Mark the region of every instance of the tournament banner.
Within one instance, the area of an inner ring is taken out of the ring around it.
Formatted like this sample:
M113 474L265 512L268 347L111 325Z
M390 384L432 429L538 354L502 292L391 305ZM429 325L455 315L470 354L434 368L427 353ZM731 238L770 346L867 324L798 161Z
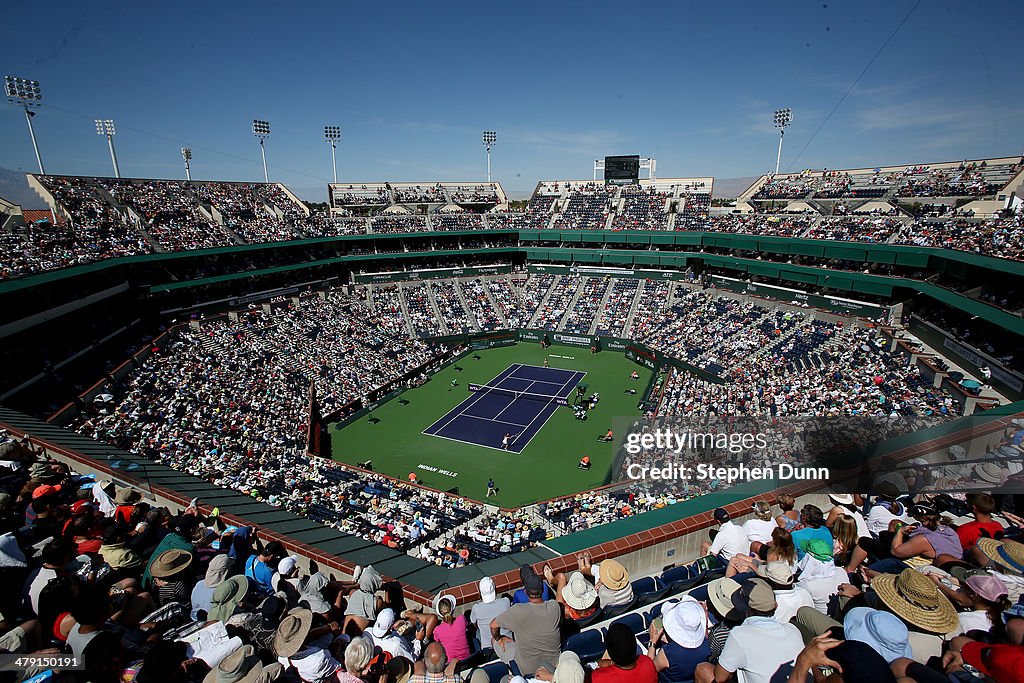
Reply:
M598 345L600 338L591 336L576 335L554 332L550 334L552 342L560 344L588 348Z

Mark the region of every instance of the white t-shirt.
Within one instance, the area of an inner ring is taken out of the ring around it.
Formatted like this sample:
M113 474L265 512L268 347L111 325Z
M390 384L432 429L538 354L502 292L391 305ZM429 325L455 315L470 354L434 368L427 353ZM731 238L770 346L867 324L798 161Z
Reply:
M730 631L719 660L719 664L728 671L736 672L739 683L770 683L771 679L780 667L793 661L805 647L799 629L791 624L783 624L770 617L748 617L744 622Z
M774 616L775 620L781 623L789 623L801 607L814 607L814 602L810 593L804 588L798 585L790 589L776 590L774 592L776 598L777 606L776 611Z
M840 585L849 582L849 576L841 567L835 567L832 576L821 576L811 579L802 579L797 582L797 586L806 590L812 598L814 608L826 615L830 597L837 593Z
M38 616L39 610L39 597L41 592L50 581L58 575L56 570L44 567L40 567L32 572L27 579L23 589L23 595L30 605L33 612Z
M742 526L747 538L751 542L770 543L772 539L772 533L775 529L779 528L777 523L773 519L765 521L756 518L752 518L744 522Z
M958 614L959 624L956 630L948 635L949 638L959 635L963 635L973 630L978 630L988 632L992 630L992 623L986 611L982 610L975 610L967 612L961 612Z
M719 555L726 561L737 555L745 555L749 553L750 543L743 528L731 521L722 524L709 550L710 555Z
M872 535L876 536L880 533L888 530L889 525L892 520L911 521L905 514L902 516L897 516L884 506L874 505L870 510L866 520L866 525L868 530Z

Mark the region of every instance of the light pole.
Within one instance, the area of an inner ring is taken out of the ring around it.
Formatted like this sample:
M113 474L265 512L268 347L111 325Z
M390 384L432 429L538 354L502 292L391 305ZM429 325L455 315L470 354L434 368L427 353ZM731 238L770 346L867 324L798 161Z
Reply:
M181 149L182 156L184 160L187 181L191 181L190 164L192 157L192 150L186 146Z
M24 109L32 143L37 161L40 174L45 174L34 131L32 120L35 114L31 109L41 107L41 92L39 82L8 75L5 78L5 89L9 102Z
M490 156L491 150L496 141L496 132L492 131L484 131L482 137L483 143L486 149L487 161L487 181L491 182L491 161Z
M262 120L253 120L252 129L254 136L258 138L260 146L265 178L265 182L269 183L269 177L265 153L264 140L270 135L270 125L268 121Z
M325 140L331 147L334 183L338 184L338 177L336 159L336 147L337 143L341 138L341 134L340 127L328 125L324 129Z
M780 129L780 137L775 174L779 174L782 147L785 130L790 124L792 120L792 113L790 108L775 110L774 117L774 126Z
M102 136L106 136L111 157L114 173L116 178L120 178L119 167L113 143L113 138L116 132L114 121L109 119L105 120L95 119L97 133Z

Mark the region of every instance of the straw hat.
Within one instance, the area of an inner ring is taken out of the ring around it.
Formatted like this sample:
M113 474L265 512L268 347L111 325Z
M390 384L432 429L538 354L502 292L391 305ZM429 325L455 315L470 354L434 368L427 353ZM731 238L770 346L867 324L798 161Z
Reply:
M150 568L151 575L155 578L167 578L178 574L188 568L192 562L192 555L187 551L180 549L171 549L161 553L153 562Z
M624 589L629 583L629 574L623 565L615 559L608 559L601 562L599 571L601 583L611 590L615 591Z
M245 645L238 648L229 654L213 669L204 678L202 683L254 683L263 671L263 666L259 656L255 654L255 648L251 645Z
M273 644L274 653L279 657L291 657L300 650L310 629L312 620L312 614L309 610L298 608L290 611L283 619L274 635Z
M906 621L931 633L944 634L951 632L958 626L959 622L956 610L946 597L940 593L935 584L925 575L913 569L907 568L898 575L890 574L882 574L875 577L871 584L878 596L889 609Z
M575 610L583 610L588 609L594 605L597 600L598 596L596 589L579 571L574 571L569 576L566 583L561 592L563 598L568 606Z
M1014 541L1002 541L983 537L978 539L977 546L988 558L1011 573L1017 575L1024 575L1024 544Z

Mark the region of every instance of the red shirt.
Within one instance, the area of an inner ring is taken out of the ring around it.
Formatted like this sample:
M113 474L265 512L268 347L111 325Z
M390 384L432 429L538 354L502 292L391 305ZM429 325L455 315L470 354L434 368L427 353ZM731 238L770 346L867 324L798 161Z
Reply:
M622 669L614 665L594 670L592 676L592 683L656 683L658 679L657 670L652 660L646 655L640 655L633 669Z
M999 533L1003 533L1005 530L1001 525L995 522L985 522L973 521L957 527L956 532L960 540L962 547L965 551L975 546L983 531L986 532L985 536L993 538Z

